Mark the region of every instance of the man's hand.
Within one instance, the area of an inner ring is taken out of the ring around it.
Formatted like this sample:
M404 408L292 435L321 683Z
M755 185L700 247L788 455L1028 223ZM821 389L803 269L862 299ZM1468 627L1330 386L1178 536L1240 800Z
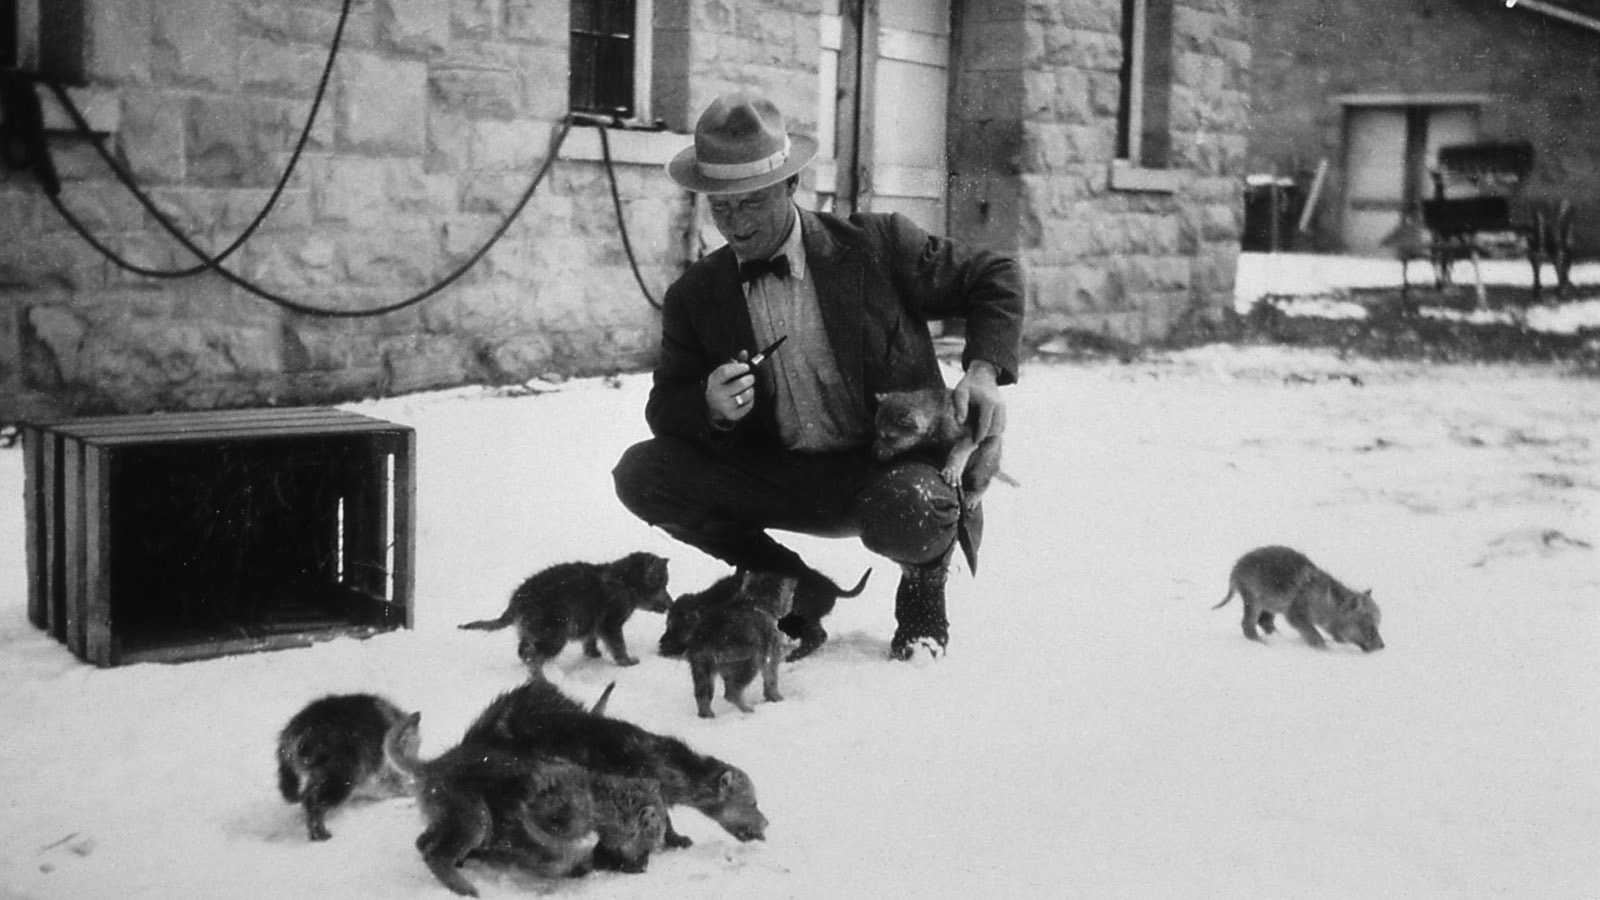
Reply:
M974 426L973 438L975 442L981 442L989 436L1002 434L1006 426L1006 415L1005 404L997 384L998 370L993 364L985 360L973 360L962 378L953 390L952 399L957 420L964 422L972 421Z
M755 380L748 362L748 351L741 350L736 358L715 369L706 379L705 398L712 424L722 427L728 427L748 415L753 405Z

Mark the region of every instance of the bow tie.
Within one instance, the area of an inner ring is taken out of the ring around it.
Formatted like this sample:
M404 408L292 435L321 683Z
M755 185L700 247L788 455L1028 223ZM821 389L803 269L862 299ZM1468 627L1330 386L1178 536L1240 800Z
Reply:
M742 283L752 282L765 274L772 274L781 280L787 278L791 273L790 263L786 255L780 255L767 259L760 259L743 262L739 264L739 278Z

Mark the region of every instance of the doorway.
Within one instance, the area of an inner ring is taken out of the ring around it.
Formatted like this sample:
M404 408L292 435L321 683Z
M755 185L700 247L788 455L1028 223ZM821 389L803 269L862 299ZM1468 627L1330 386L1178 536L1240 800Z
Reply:
M1381 242L1400 224L1404 215L1414 213L1431 188L1427 172L1436 163L1438 147L1477 140L1479 105L1459 103L1412 103L1394 101L1345 106L1345 192L1341 234L1344 247L1350 253L1376 255L1390 252Z
M823 0L819 104L818 206L843 215L859 211L901 212L926 230L943 233L947 228L947 123L951 29L950 0Z

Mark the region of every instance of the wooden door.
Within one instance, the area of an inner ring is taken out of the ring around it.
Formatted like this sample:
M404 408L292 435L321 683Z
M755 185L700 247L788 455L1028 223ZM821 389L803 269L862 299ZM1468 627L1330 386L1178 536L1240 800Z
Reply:
M1393 251L1381 244L1406 214L1416 212L1419 201L1431 195L1432 183L1427 174L1436 161L1438 147L1478 139L1478 109L1467 105L1400 105L1351 107L1346 113L1345 176L1346 180L1342 236L1345 250L1359 254L1385 255Z
M819 136L822 142L817 185L820 206L844 213L869 210L903 212L923 227L936 232L946 231L947 181L946 128L949 92L950 0L824 0L823 11Z

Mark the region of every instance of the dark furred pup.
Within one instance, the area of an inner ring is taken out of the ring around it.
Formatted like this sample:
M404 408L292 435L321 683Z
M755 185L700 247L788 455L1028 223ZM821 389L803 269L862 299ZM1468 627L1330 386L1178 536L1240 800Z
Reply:
M470 857L493 863L509 863L544 877L579 876L592 869L594 850L599 840L588 773L569 763L464 742L428 762L417 759L415 735L421 713L413 713L389 734L382 748L393 766L410 774L418 784L418 806L427 824L415 845L432 873L450 890L463 896L477 896L477 890L458 869Z
M587 769L594 774L647 778L656 781L666 804L691 806L712 819L740 841L764 839L767 820L758 807L752 780L741 769L711 756L699 754L681 740L651 732L627 722L582 712L526 712L550 707L545 701L517 697L518 693L556 690L546 682L532 680L494 700L468 729L462 743L502 750L526 757L562 759ZM676 833L668 820L664 837L668 847L689 846L689 839Z
M609 563L570 562L554 565L530 577L514 591L504 612L498 618L461 624L462 629L497 630L515 622L519 630L518 654L537 673L544 663L558 655L569 640L582 639L586 655L599 658L602 641L617 664L631 667L639 661L627 651L622 628L636 609L665 613L673 601L667 591L668 561L651 553L636 552Z
M821 573L809 568L798 577L792 593L793 599L790 613L779 617L779 631L800 643L785 658L793 662L808 656L825 643L828 636L820 621L835 609L838 599L860 596L873 572L869 567L852 589L845 590ZM737 573L723 578L702 591L680 595L666 615L666 625L658 646L659 655L671 658L683 658L688 648L687 642L706 610L732 602L740 593L742 575Z
M308 835L313 842L332 838L324 822L328 812L356 794L377 797L409 794L413 786L408 776L386 763L383 746L386 734L404 720L404 714L388 700L371 694L330 695L314 701L295 715L280 733L277 750L279 790L286 801L303 804Z
M807 657L824 644L828 636L820 621L834 610L838 599L858 597L865 588L872 571L869 567L853 588L847 591L819 572L812 570L799 578L794 591L794 599L791 613L780 618L779 627L782 632L800 643L786 658L791 662Z
M707 606L688 634L684 656L690 667L698 715L703 718L715 717L711 707L716 677L721 676L725 698L746 714L753 711L742 695L759 672L762 678L764 698L769 702L780 702L778 667L784 648L784 638L778 627L779 620L790 613L793 603L797 578L770 573L746 571L739 576L739 587L729 602Z

